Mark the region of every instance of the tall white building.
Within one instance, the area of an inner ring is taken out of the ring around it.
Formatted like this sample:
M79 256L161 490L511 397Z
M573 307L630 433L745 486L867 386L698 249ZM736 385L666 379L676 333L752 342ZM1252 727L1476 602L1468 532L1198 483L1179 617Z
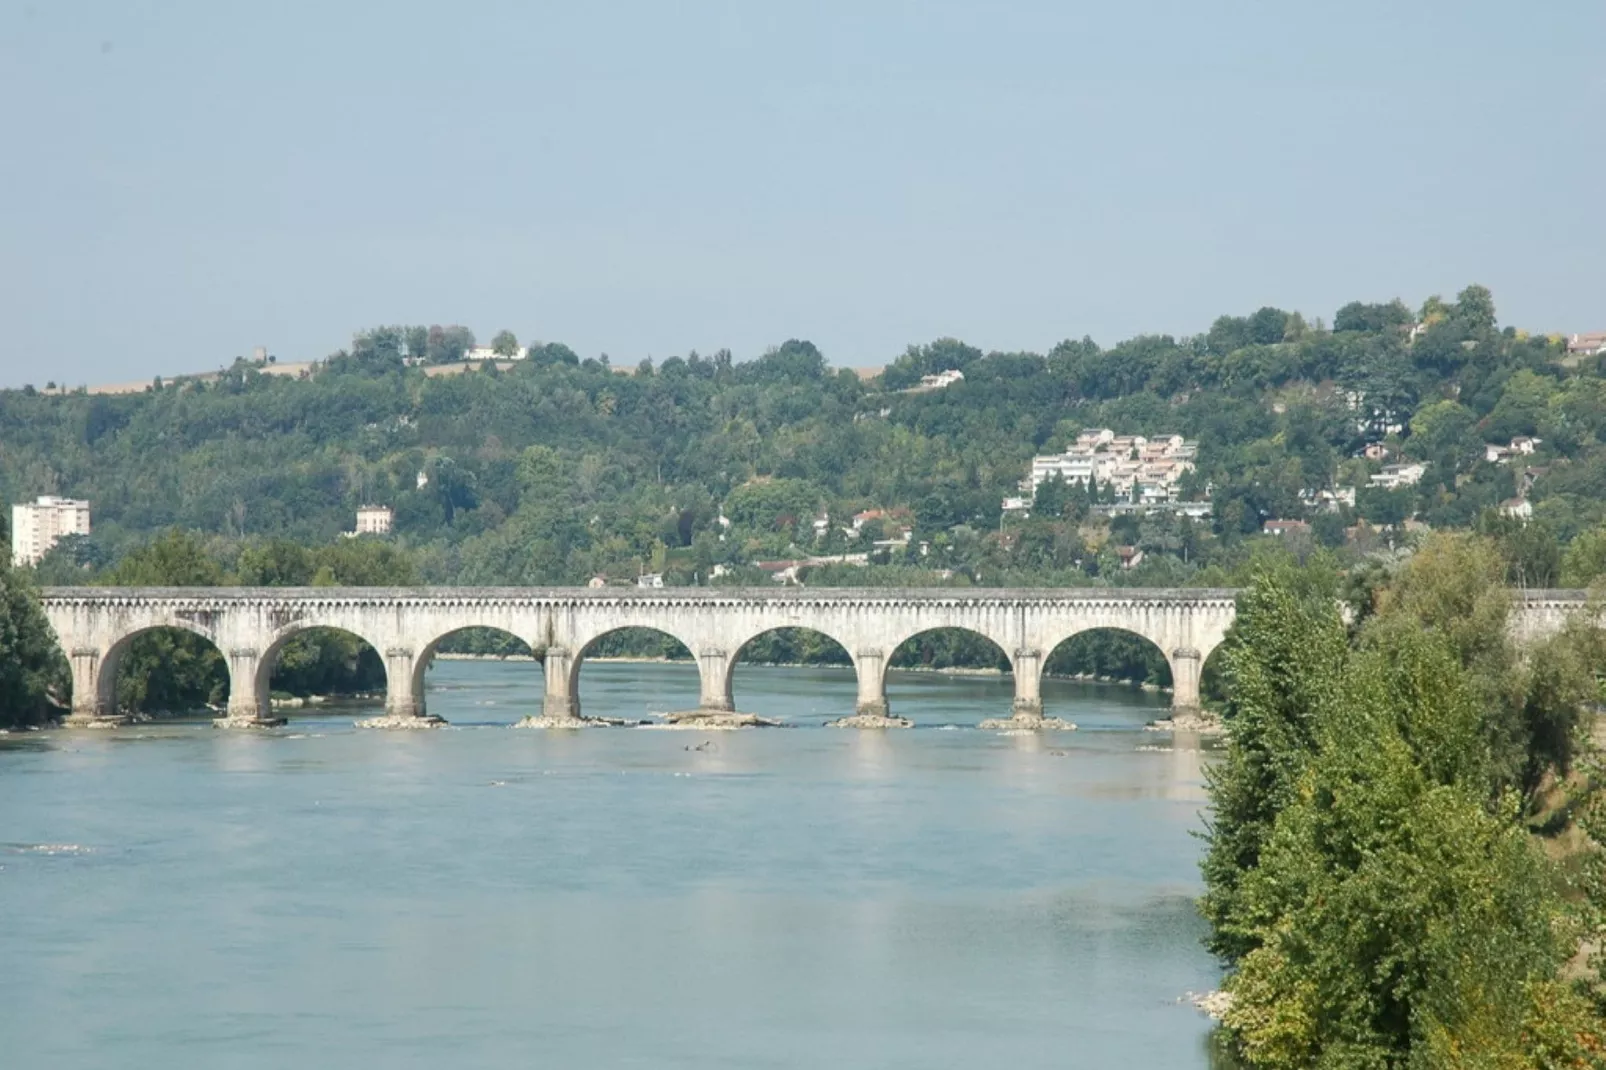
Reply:
M34 503L14 505L12 509L11 538L12 542L12 564L16 566L36 564L65 534L90 534L90 506L88 501L61 498L53 496L40 496Z

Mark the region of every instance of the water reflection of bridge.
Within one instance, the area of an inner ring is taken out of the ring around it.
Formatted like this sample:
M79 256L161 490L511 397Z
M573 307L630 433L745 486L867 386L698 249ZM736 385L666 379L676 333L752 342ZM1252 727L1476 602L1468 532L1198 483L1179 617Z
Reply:
M44 591L44 607L73 670L72 724L114 720L117 666L132 640L157 628L177 628L215 644L227 660L230 689L226 724L253 725L269 719L268 680L286 641L312 628L335 628L368 642L385 662L387 713L402 719L425 715L423 676L441 639L467 628L495 629L521 639L544 661L546 715L565 718L579 713L578 676L584 657L607 635L629 627L659 630L684 644L700 668L699 710L732 711L732 675L739 651L751 640L778 629L808 628L833 639L847 651L857 674L857 713L886 713L885 674L894 651L906 640L936 629L958 629L987 638L1004 651L1014 678L1014 716L1025 726L1042 719L1040 684L1046 659L1062 641L1094 629L1117 629L1143 637L1159 648L1171 670L1175 708L1196 709L1203 661L1222 641L1235 615L1235 591L1216 589L878 590L856 589L681 589L657 590L456 588L55 588ZM1524 593L1514 625L1519 632L1548 633L1585 600L1581 591Z

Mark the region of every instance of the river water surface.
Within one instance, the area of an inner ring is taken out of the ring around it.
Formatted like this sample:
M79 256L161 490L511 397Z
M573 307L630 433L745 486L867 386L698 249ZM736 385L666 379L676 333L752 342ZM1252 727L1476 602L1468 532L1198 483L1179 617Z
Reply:
M785 719L796 729L711 732L628 729L513 732L504 726L540 706L541 672L533 663L445 662L430 671L428 706L454 723L440 732L355 731L352 709L321 711L271 733L222 732L198 723L0 736L0 1065L17 1068L720 1067L1205 1067L1206 1020L1179 998L1217 983L1194 908L1202 779L1198 743L1140 730L1164 702L1134 691L1045 682L1048 712L1080 723L1078 733L999 734L971 727L1009 709L1010 685L997 679L893 673L889 699L919 727L891 733L821 728L852 708L851 670L742 667L735 678L738 708ZM694 705L697 673L691 665L598 663L583 671L585 712L632 717Z

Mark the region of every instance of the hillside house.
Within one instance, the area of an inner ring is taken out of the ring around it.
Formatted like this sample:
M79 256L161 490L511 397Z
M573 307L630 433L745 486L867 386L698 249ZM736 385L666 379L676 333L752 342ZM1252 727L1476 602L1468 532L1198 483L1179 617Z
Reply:
M1426 471L1426 464L1412 462L1384 466L1381 472L1370 476L1369 485L1386 489L1395 489L1418 484Z

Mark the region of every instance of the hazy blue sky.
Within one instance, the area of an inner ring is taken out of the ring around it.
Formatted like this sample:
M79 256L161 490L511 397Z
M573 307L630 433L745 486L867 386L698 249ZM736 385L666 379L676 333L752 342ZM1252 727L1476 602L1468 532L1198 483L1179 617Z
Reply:
M325 356L362 327L385 322L463 322L485 339L500 327L624 362L728 345L741 359L792 336L811 338L839 365L883 364L910 343L953 334L986 348L1047 348L1068 335L1110 343L1140 331L1199 332L1217 315L1272 304L1328 318L1346 300L1451 294L1470 280L1491 286L1503 321L1538 330L1606 329L1606 4L1600 0L1271 3L1235 2L760 2L426 3L0 0L0 314L0 384L121 381L217 366L261 343L286 360Z

